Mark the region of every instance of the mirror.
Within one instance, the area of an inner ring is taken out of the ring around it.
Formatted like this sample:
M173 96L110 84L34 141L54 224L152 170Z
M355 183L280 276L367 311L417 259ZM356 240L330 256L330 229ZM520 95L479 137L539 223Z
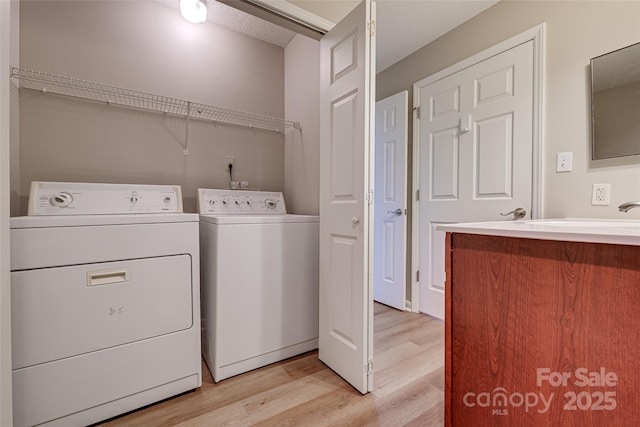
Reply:
M640 42L632 45L591 59L591 98L592 130L592 159L597 160L618 157L640 155Z

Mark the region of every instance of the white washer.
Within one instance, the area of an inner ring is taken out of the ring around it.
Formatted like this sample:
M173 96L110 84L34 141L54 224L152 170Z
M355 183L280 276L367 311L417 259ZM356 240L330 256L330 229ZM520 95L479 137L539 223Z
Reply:
M11 218L12 364L14 426L51 425L67 426L88 425L201 386L199 283L198 214L183 214L180 186L164 186L33 182L31 188L28 216Z
M201 285L203 320L203 356L216 382L247 371L315 349L318 345L318 216L287 214L282 193L274 192L199 189L198 207L200 215Z

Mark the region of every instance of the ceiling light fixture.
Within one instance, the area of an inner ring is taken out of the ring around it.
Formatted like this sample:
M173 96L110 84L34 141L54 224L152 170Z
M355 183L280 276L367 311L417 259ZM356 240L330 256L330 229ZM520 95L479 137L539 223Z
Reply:
M190 22L195 23L202 23L206 21L207 15L207 11L206 0L180 0L180 11L183 18Z

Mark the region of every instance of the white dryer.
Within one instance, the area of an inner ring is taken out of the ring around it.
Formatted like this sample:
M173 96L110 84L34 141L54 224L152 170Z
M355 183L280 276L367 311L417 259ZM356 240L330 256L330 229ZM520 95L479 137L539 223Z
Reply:
M275 192L199 189L198 206L200 217L201 285L203 326L203 355L215 382L318 348L318 216L287 214L282 193Z
M164 186L33 182L29 199L29 216L11 218L12 367L14 423L15 427L40 425L79 426L94 423L201 386L199 283L198 214L183 214L180 186Z

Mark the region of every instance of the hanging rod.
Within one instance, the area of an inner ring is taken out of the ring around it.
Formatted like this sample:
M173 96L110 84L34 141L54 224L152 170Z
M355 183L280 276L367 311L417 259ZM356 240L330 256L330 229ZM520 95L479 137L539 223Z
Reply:
M216 122L286 133L288 130L301 129L300 123L264 115L187 101L104 84L39 71L29 70L12 67L10 76L21 80L21 87L40 91L44 93L49 92L62 95L119 105L134 108Z

